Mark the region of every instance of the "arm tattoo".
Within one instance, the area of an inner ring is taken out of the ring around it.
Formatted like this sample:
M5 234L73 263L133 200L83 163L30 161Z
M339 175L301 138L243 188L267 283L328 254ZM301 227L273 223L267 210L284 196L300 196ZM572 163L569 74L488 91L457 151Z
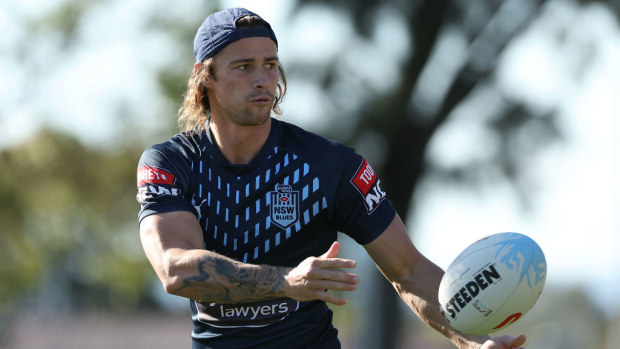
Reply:
M197 268L198 275L189 276L183 280L183 285L179 290L191 288L200 296L195 299L205 298L213 301L225 303L246 302L284 297L280 288L283 282L283 276L286 268L281 267L238 264L228 259L217 256L205 255L198 261Z

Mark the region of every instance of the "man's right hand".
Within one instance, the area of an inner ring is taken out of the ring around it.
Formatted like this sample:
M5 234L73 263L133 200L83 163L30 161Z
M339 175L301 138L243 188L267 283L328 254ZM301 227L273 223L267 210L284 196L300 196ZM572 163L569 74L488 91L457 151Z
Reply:
M336 269L343 268L355 268L357 262L349 259L337 258L340 250L340 243L334 242L326 253L318 257L308 257L296 267L289 270L285 277L285 282L284 291L287 297L301 301L322 300L337 305L342 305L346 304L346 299L335 296L327 290L333 290L352 291L356 290L359 279L358 275Z

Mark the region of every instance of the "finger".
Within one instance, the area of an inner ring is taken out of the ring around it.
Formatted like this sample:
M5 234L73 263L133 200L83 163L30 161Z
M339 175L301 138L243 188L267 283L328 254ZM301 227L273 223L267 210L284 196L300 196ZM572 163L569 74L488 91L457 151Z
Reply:
M336 241L332 243L332 244L330 247L327 252L320 256L320 257L325 258L333 258L337 257L338 254L341 246L339 242Z
M317 280L308 287L315 290L322 290L324 293L328 290L351 291L355 291L358 287L358 283L345 282L341 282L329 280Z
M331 281L344 283L357 284L359 281L359 276L355 274L336 270L317 269L308 275L308 279L317 282L322 280L327 281Z
M315 259L312 263L313 268L325 269L346 268L356 268L356 262L350 259L336 258L327 258L325 259Z
M517 337L512 339L509 344L511 348L512 347L516 347L520 346L524 344L526 340L526 336L525 335L521 335Z

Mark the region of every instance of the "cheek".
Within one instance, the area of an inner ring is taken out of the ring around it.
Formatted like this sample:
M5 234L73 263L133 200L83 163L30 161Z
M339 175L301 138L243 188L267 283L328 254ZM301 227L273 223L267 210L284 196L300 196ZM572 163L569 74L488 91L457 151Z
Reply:
M270 77L272 81L273 82L277 84L277 83L279 80L280 74L279 76L279 71L277 70L271 74L270 73Z
M216 93L217 93L218 97L222 103L227 104L231 104L236 105L243 101L247 93L246 93L242 83L237 82L228 82L225 84L220 86Z
M240 89L242 85L239 80L235 79L221 79L223 80L219 80L216 88L218 92L218 93L222 93L223 95L227 95L234 94Z
M244 95L245 87L244 89L244 84L243 84L238 81L234 81L227 84L227 91L230 96L240 96Z

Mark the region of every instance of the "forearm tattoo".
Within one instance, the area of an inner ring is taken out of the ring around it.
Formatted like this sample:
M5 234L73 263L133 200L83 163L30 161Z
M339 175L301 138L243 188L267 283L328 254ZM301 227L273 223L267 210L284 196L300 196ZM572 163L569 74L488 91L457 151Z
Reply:
M183 286L178 290L189 289L196 300L206 300L224 303L246 302L283 297L283 293L280 289L284 279L285 268L280 267L239 264L222 257L209 255L204 255L197 263L197 275L186 277L183 281Z

